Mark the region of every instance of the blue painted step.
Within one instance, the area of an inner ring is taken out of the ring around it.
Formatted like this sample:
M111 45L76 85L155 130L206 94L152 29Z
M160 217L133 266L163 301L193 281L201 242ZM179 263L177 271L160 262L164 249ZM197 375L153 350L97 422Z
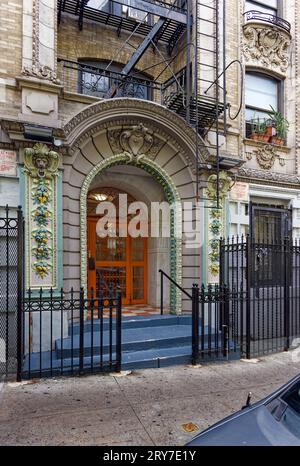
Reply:
M149 368L164 367L175 364L186 364L191 362L191 334L192 328L190 315L177 316L171 315L155 315L146 317L140 316L122 318L122 369ZM36 372L39 377L39 365L41 360L41 370L43 374L55 375L72 373L72 368L76 371L79 367L79 324L73 324L73 337L70 328L69 337L56 341L54 350L41 353L32 353L30 362L31 370ZM84 370L89 371L96 370L113 370L113 367L109 366L109 355L110 351L109 340L109 320L104 318L103 346L102 361L103 365L101 369L100 344L100 321L95 318L92 332L92 321L85 321L84 344ZM204 350L200 360L223 359L220 334L206 325L204 329ZM220 350L218 354L207 355L210 341L212 347L217 346ZM24 371L29 371L29 358L27 354L25 362ZM112 360L115 359L115 342L113 339L112 352ZM239 357L239 353L230 353L230 358ZM93 338L93 352L90 350ZM112 333L115 339L115 329ZM201 334L201 326L198 333ZM215 338L219 339L215 343Z
M146 368L152 368L165 367L173 365L186 364L191 364L191 345L180 346L169 348L161 348L148 350L127 352L122 352L122 370L128 370ZM43 375L51 375L70 374L74 371L78 370L79 366L79 357L60 359L56 358L56 354L53 350L52 352L45 352L41 353L41 371ZM35 375L38 377L40 372L40 353L32 353L30 360L31 377ZM207 361L216 359L220 360L224 360L221 350L218 354L214 355L203 354L201 360ZM92 372L91 360L91 356L85 356L83 362L84 370ZM93 360L93 371L99 370L100 364L100 355L94 355ZM108 355L103 355L103 364L102 368L105 370L112 370L109 365ZM23 374L26 378L26 373L29 369L29 358L27 354L23 368ZM239 351L229 353L229 359L239 359ZM113 352L112 359L115 360L115 355ZM205 346L207 351L208 346L207 343ZM51 354L52 353L52 365L51 362ZM230 346L232 349L232 342Z
M192 320L191 315L183 315L179 316L173 315L154 315L145 317L143 316L127 317L123 317L122 322L122 329L131 328L140 328L151 327L160 326L158 327L173 325L192 325ZM93 319L93 325L91 320L85 321L84 326L84 333L89 333L93 327L93 331L100 331L100 319ZM80 328L79 323L74 323L73 326L73 335L78 335L80 332ZM103 318L103 330L109 330L109 318ZM115 329L115 319L113 319L112 324L112 328ZM69 336L72 332L72 327L69 325Z
M185 325L169 325L140 328L128 328L122 329L122 351L139 351L157 348L167 348L180 346L191 345L191 325ZM57 340L55 346L56 353L58 358L67 358L72 356L75 357L79 356L79 334L73 336L73 340L69 337L62 340ZM93 347L93 355L100 354L100 332L84 333L84 355L87 356L91 355ZM103 354L108 353L110 349L109 344L109 330L103 333ZM205 329L205 342L208 338L209 330L207 326ZM115 342L115 332L113 332L113 346ZM210 335L213 342L214 340L214 335Z

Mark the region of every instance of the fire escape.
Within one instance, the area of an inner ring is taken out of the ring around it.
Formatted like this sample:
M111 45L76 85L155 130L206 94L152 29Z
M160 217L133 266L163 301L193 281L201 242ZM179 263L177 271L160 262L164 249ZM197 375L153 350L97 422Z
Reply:
M164 67L172 76L165 82L161 82L161 71L150 85L153 89L160 90L161 104L182 117L202 138L197 138L195 158L197 190L197 200L205 199L205 181L201 173L209 168L217 177L217 206L219 206L220 135L226 136L226 72L225 49L225 1L213 0L119 0L103 2L96 0L58 0L58 23L64 14L68 13L77 18L79 30L83 29L85 21L95 21L114 28L119 36L122 32L126 32L127 37L120 49L127 45L133 48L131 57L109 87L104 97L111 98L124 95L124 86L128 80L139 82L139 78L133 78L135 66L150 46L161 59L160 63L164 63ZM174 63L178 54L184 52L186 65L179 72L174 70ZM210 153L210 164L202 164L200 154L203 148ZM101 76L106 76L114 59L101 71L93 70ZM133 46L131 40L132 36L141 38L138 46ZM161 54L161 46L166 46L166 55ZM100 8L95 6L99 3L106 6ZM207 202L207 207L211 206L211 202ZM75 64L70 62L70 68Z

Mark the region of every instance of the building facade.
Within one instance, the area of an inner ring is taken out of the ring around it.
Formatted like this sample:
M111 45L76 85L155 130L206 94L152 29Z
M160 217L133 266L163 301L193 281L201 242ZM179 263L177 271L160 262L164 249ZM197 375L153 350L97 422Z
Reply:
M124 304L160 305L160 268L185 289L190 289L193 282L217 283L219 278L218 240L221 236L250 234L259 241L271 242L289 236L300 237L299 107L300 103L299 35L300 9L297 1L269 0L247 0L135 1L2 0L0 4L1 25L0 58L0 178L1 208L8 204L11 211L21 204L25 219L25 284L35 292L40 289L105 288L108 284L121 286ZM110 200L116 206L118 229L120 225L118 194L126 194L129 202L142 201L148 208L154 202L166 202L175 206L170 215L170 234L166 237L139 237L98 238L96 231L98 202ZM165 288L164 305L175 312L190 310L190 302L175 289ZM186 224L195 226L197 241L191 243ZM184 223L183 212L178 206L186 202L185 215L191 214L191 220Z

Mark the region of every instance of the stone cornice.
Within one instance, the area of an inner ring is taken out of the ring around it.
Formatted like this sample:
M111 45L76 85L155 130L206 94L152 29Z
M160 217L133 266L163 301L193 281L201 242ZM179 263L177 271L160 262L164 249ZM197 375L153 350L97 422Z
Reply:
M253 168L241 167L236 172L237 179L241 179L244 181L245 179L266 184L266 182L273 184L284 186L300 186L300 175L282 174L264 170L252 169Z
M64 86L56 84L30 76L29 78L22 76L17 76L16 79L17 84L20 89L23 87L36 89L48 92L57 93L55 94L60 94Z

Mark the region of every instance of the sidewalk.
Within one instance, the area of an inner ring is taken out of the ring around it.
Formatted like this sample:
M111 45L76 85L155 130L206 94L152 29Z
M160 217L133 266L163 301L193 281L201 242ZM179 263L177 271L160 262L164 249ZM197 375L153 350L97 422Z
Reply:
M183 445L198 432L186 433L181 426L187 423L197 424L201 430L241 407L245 403L248 391L253 393L253 401L258 400L300 372L300 361L296 362L292 360L292 353L282 353L262 358L257 362L234 361L229 363L213 363L194 368L187 366L175 366L170 368L141 370L123 376L107 375L96 375L81 377L37 380L19 383L6 383L0 393L0 445L179 445Z

